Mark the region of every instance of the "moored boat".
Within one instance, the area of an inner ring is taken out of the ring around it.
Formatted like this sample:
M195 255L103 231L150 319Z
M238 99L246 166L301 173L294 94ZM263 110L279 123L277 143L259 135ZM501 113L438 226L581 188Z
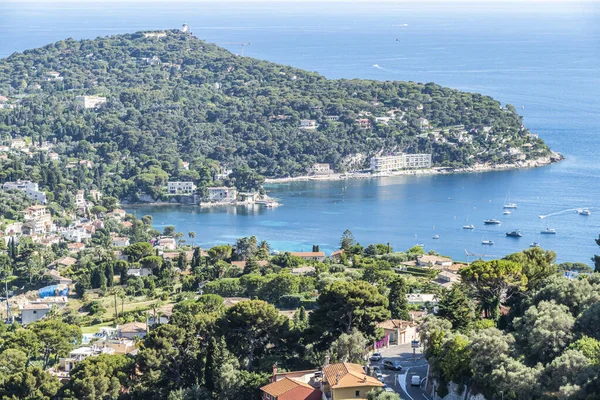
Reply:
M509 237L522 237L522 235L520 231L518 230L512 230L514 231L506 232L506 236Z
M501 224L501 221L500 221L496 219L486 219L488 220L484 220L484 224L489 225L496 225Z
M483 240L481 241L482 245L492 245L495 243L491 240Z
M556 234L556 229L554 228L546 228L541 231L541 234Z

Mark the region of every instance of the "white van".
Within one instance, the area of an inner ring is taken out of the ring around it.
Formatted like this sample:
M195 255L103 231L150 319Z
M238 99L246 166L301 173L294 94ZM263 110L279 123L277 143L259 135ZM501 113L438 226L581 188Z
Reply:
M420 376L416 375L413 375L411 378L411 386L420 386L420 382L421 380Z

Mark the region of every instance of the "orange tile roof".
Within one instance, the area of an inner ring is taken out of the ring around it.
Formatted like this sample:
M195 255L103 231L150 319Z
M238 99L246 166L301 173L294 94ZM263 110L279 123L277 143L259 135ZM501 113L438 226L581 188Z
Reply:
M376 326L386 329L397 329L404 330L413 323L410 322L412 321L408 321L397 319L391 319L386 321L380 322Z
M323 252L291 252L290 254L294 256L303 257L325 257L325 253Z
M366 386L377 386L381 387L385 385L377 379L366 374L362 366L358 364L346 363L339 363L335 364L331 364L325 367L324 370L325 377L331 388L346 388Z
M277 381L271 383L265 386L261 387L261 390L268 394L272 396L277 397L298 387L303 387L315 390L313 387L306 383L299 381L286 377Z
M232 260L231 265L236 266L243 269L245 268L247 261L233 261ZM269 261L267 260L256 260L258 266L263 267L265 267L269 265Z

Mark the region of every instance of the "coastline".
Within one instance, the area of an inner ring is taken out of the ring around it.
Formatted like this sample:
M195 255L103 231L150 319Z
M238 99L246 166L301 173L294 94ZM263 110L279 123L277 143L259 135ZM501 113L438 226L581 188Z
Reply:
M365 179L385 177L416 175L440 175L460 173L474 173L522 169L536 168L545 166L562 161L565 157L554 151L550 156L542 157L536 159L519 162L504 164L477 164L471 167L456 168L440 167L435 167L427 169L402 170L379 174L373 174L370 172L359 172L337 173L325 175L306 175L294 177L278 178L265 178L265 184L280 184L296 182L317 181L334 181L350 179Z

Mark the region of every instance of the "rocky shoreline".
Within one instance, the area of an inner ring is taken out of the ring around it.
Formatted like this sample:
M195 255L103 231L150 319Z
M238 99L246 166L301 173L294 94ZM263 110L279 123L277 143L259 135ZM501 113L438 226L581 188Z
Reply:
M278 178L269 178L265 179L265 184L279 184L295 182L316 181L333 181L351 179L366 179L382 177L399 176L422 175L450 174L459 173L473 173L497 171L543 167L564 160L564 156L554 151L551 155L531 160L505 164L477 164L471 167L458 168L436 167L428 169L408 170L403 170L380 174L373 174L370 172L358 172L338 173L326 175L310 175L294 177Z

